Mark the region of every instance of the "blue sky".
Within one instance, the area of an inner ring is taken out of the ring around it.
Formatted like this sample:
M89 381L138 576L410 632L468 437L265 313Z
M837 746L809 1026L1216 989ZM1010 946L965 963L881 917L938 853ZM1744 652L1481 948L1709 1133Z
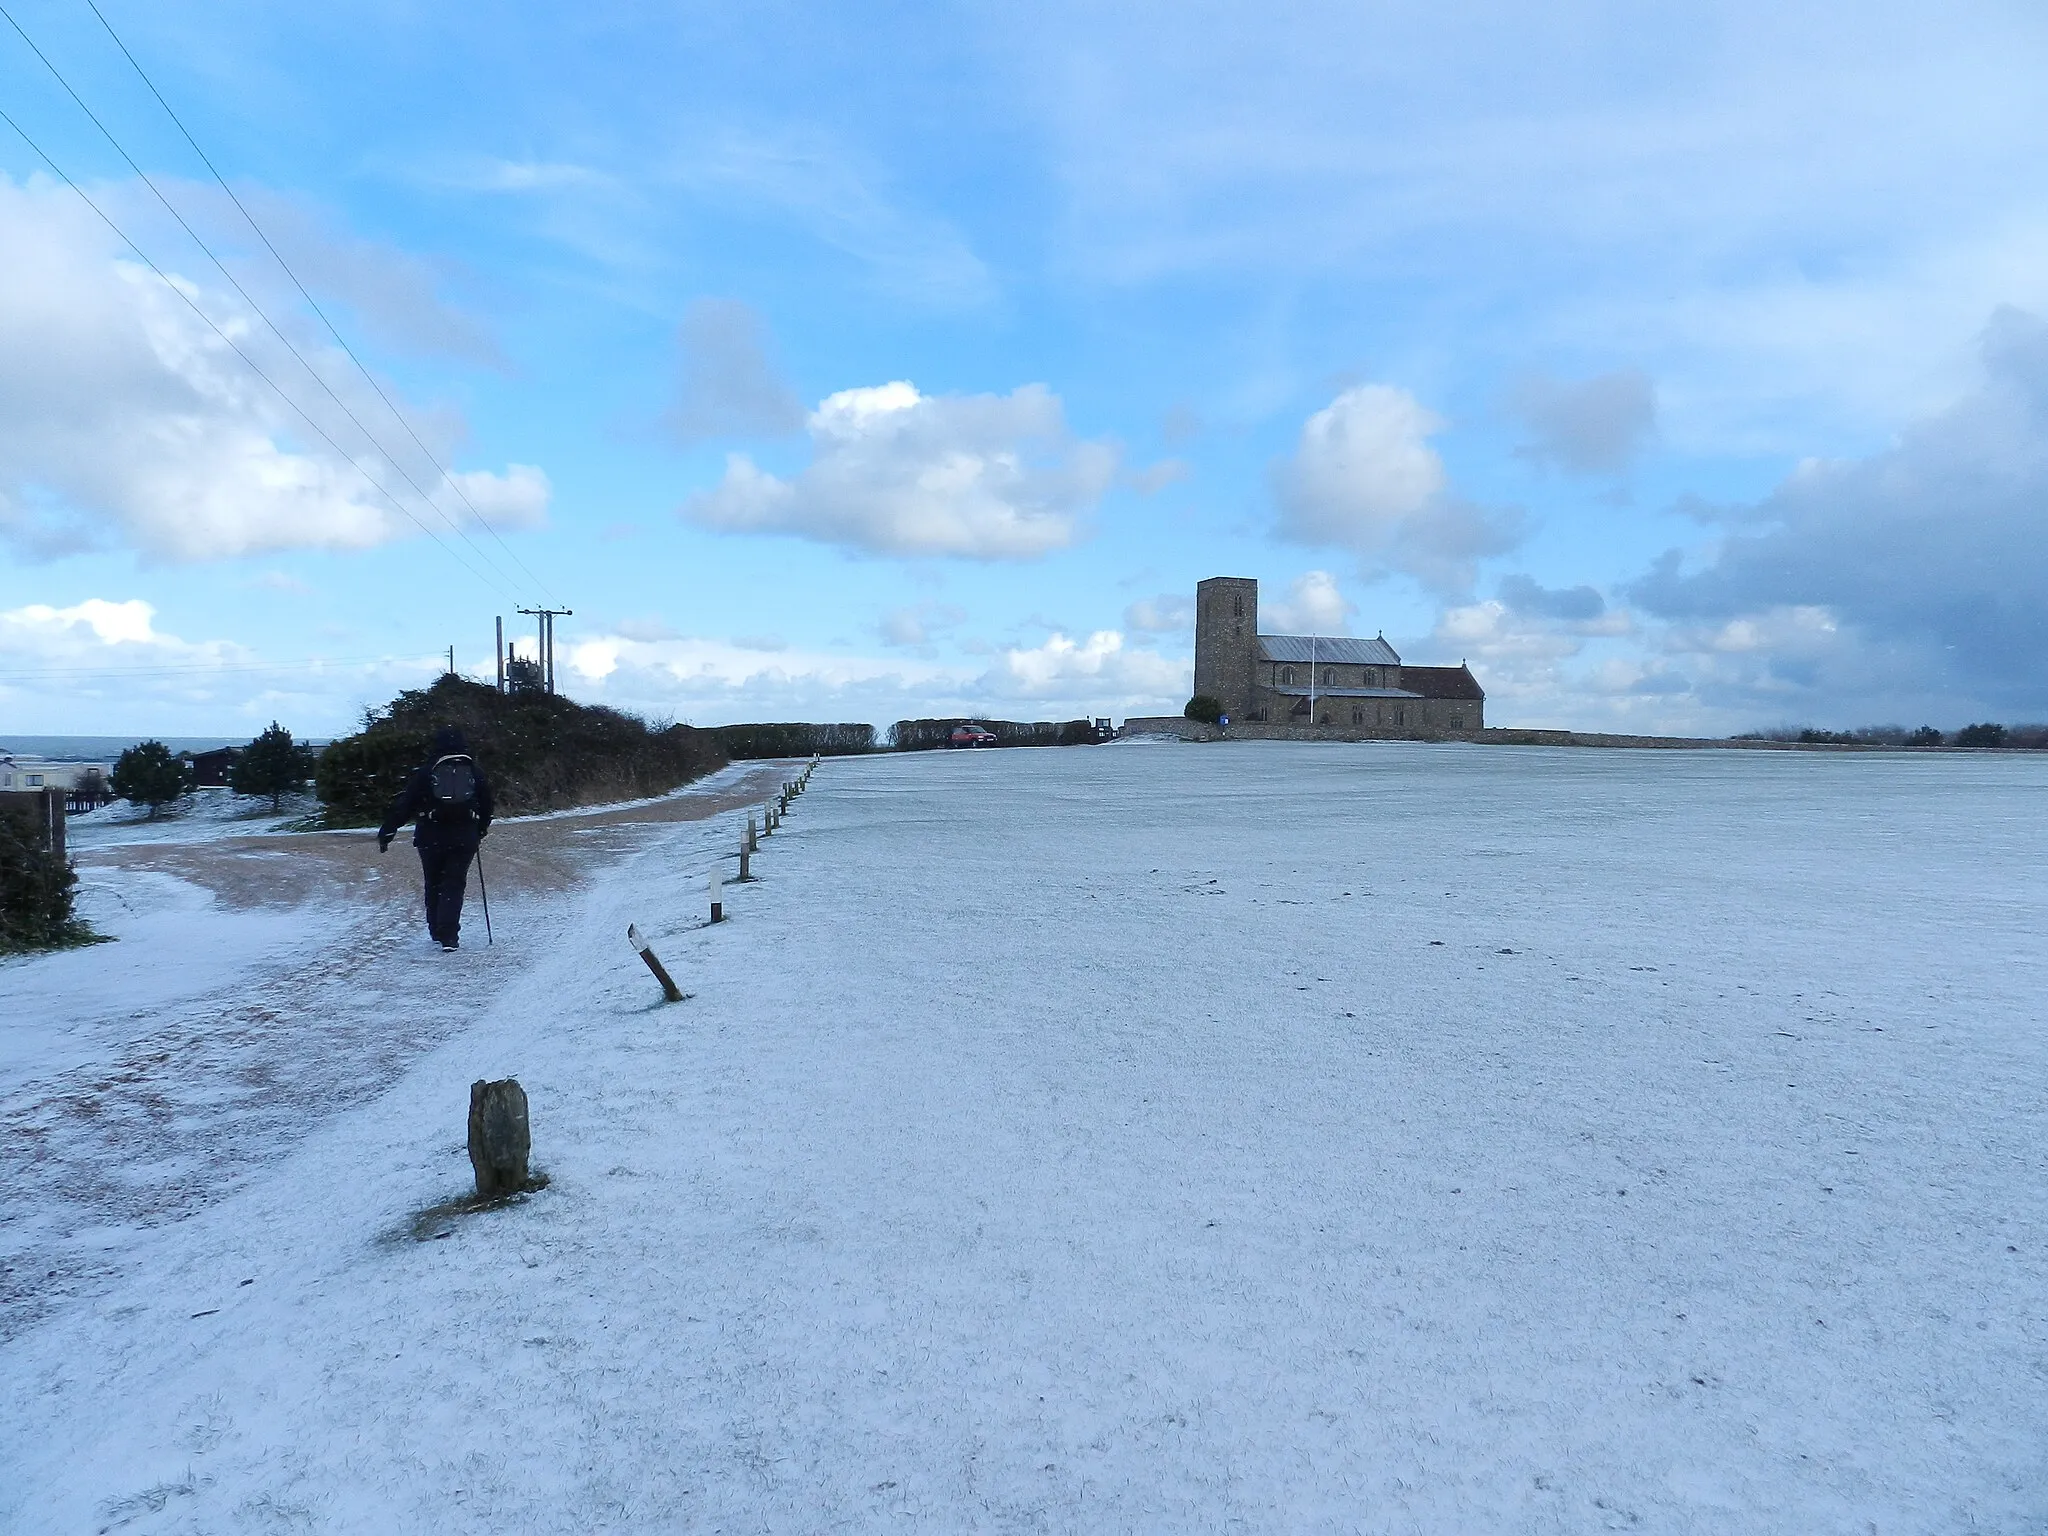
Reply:
M1215 573L1259 577L1266 628L1385 633L1412 662L1472 664L1495 722L1724 733L1762 724L2048 718L2048 261L2048 13L2033 5L1626 5L214 6L196 14L103 0L106 16L429 451L421 452L322 326L81 0L20 0L13 16L325 382L316 384L10 28L0 27L0 104L181 287L174 294L10 131L0 136L0 727L21 732L332 732L455 654L487 673L492 616L553 597L568 692L694 722L972 712L1032 719L1178 709L1188 689L1192 584ZM281 403L193 310L235 338L296 404Z

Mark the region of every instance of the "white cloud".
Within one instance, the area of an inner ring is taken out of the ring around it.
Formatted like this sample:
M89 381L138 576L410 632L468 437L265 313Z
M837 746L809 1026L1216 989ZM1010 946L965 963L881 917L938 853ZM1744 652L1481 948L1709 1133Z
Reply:
M907 381L839 392L825 399L808 419L813 460L791 480L761 470L746 454L730 454L724 481L687 501L682 516L699 526L729 532L787 534L871 553L904 556L940 555L983 560L1026 560L1071 545L1115 474L1116 452L1107 445L1073 439L1056 396L1040 385L1026 385L1007 396L923 396Z
M1619 370L1572 382L1537 375L1524 380L1513 393L1511 407L1535 436L1522 450L1528 456L1578 474L1612 473L1625 469L1650 435L1656 420L1656 394L1649 377L1639 370Z
M199 560L297 548L362 549L413 534L414 528L304 425L186 305L148 270L118 256L104 227L65 189L39 179L20 185L0 177L0 535L34 556L126 542L159 559ZM233 295L186 282L182 287L344 444L355 431ZM462 481L471 499L520 525L535 522L548 496L545 476L523 465L504 477L473 470ZM385 410L337 350L318 347L307 334L299 346L366 423ZM389 439L424 486L432 474L394 424ZM444 463L451 424L422 411L413 415L424 434L441 433ZM403 482L365 450L363 461L405 496Z
M1312 570L1295 579L1284 598L1262 605L1262 627L1270 624L1272 633L1344 635L1349 633L1352 619L1358 611L1358 605L1343 594L1335 576L1326 570Z
M1957 403L1910 426L1891 447L1862 459L1804 463L1756 505L1697 509L1721 537L1692 567L1674 550L1632 588L1636 604L1668 625L1668 647L1697 661L1732 706L1746 688L1763 700L1793 699L1815 715L1908 713L1953 724L1955 713L2048 715L2048 618L2037 599L2048 576L2048 323L2004 308L1983 332L1979 384Z
M223 639L191 640L157 627L157 609L146 600L90 598L65 606L35 603L0 612L0 714L14 730L64 734L133 732L139 729L211 734L245 728L252 732L274 717L303 735L346 729L364 704L431 681L445 664L440 656L272 660L240 643ZM490 657L488 650L458 660L476 675L488 673Z
M1056 631L1037 647L1008 649L979 682L996 697L1045 703L1057 701L1100 711L1134 704L1163 705L1185 691L1190 675L1187 663L1166 658L1152 651L1126 649L1121 632L1096 631L1080 642Z
M1519 514L1486 509L1450 495L1444 465L1429 441L1445 424L1404 390L1378 383L1348 388L1305 422L1293 456L1274 465L1274 484L1281 511L1278 535L1296 543L1350 548L1371 566L1402 570L1441 592L1470 590L1479 559L1511 549L1519 537Z
M611 185L612 178L593 168L569 162L523 161L488 159L452 170L441 178L441 184L466 191L520 194Z
M677 397L662 419L665 427L677 443L690 444L721 437L782 435L800 429L806 418L801 403L770 362L761 318L749 305L730 299L698 299L690 305L678 330L680 372Z
M503 475L487 471L456 471L448 477L460 488L466 501L442 500L441 506L460 522L474 527L478 518L471 515L471 509L487 523L502 531L525 530L544 526L552 495L552 484L545 472L536 466L512 463ZM422 484L432 484L422 476Z
M886 644L905 647L921 647L929 645L941 632L954 628L966 621L966 611L956 606L927 601L919 604L895 609L883 615L877 627L878 633Z
M154 628L155 607L139 598L118 602L93 598L62 609L39 603L0 613L0 631L6 632L13 646L46 651L62 647L76 654L98 646L142 646L180 655L206 652L207 647L192 647L173 636L159 634Z
M1755 726L1959 725L1970 719L2037 720L2048 715L2048 619L2036 598L2048 574L2048 323L2010 308L1997 311L1981 335L1979 380L1960 400L1910 425L1892 445L1862 458L1804 461L1755 504L1689 505L1714 537L1697 551L1670 551L1624 591L1629 607L1612 606L1593 588L1546 589L1523 575L1505 578L1494 601L1451 608L1442 615L1434 641L1478 658L1496 722L1542 716L1606 728L1726 733Z
M1191 631L1194 623L1194 603L1191 594L1161 594L1134 602L1127 607L1124 618L1126 629L1148 633L1182 633Z
M752 135L729 128L707 143L696 145L676 162L672 173L686 186L776 210L817 238L865 264L879 285L898 298L941 309L980 306L994 298L998 289L988 268L951 223L889 195L884 176L818 134Z
M1152 496L1172 485L1191 478L1193 469L1185 460L1168 458L1131 472L1129 481L1133 489L1143 496Z

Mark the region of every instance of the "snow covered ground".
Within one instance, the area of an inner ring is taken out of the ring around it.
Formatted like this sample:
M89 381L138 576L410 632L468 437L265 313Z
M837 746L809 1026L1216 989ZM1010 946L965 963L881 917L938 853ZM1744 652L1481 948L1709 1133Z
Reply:
M226 1171L188 1138L176 1169L131 1162L100 1196L34 1180L38 1253L90 1240L98 1261L9 1301L25 1319L0 1348L0 1527L30 1531L1586 1530L1851 1532L2048 1531L2048 1042L2042 1033L2047 765L2039 758L1229 745L943 754L830 762L709 929L702 880L736 823L618 819L579 833L588 871L568 889L508 904L495 949L448 956L329 897L354 949L323 987L235 971L301 1053L381 1063L363 1090L308 1099L297 1134L242 1137ZM435 1214L469 1184L462 1126L470 1080L511 1074L528 1088L545 1191L506 1209ZM637 921L692 999L665 1007L621 935ZM0 1014L63 997L34 979L56 960L0 969ZM21 1051L15 1100L53 1081L49 1051ZM219 1187L157 1209L139 1197L155 1178ZM183 1068L176 1052L132 1080L142 1107Z

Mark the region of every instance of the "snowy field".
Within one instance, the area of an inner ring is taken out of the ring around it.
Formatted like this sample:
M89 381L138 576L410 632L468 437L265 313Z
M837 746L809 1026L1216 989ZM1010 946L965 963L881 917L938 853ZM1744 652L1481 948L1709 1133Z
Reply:
M90 1240L96 1264L56 1276L0 1345L0 1530L31 1532L1581 1531L1863 1533L2048 1530L2048 1048L2041 1003L2048 946L2048 761L2034 757L1615 752L1222 743L828 761L716 928L702 928L705 875L736 821L613 823L584 839L590 872L565 896L507 902L495 949L431 954L398 906L309 916L300 943L359 951L309 993L227 944L214 971L223 1013L259 997L297 1051L372 1062L368 1090L302 1104L307 1125L238 1153L230 1180L201 1157L163 1176L220 1186L153 1217L95 1218L58 1191L19 1218L54 1254ZM510 1208L435 1216L469 1185L462 1125L472 1078L520 1077L549 1188ZM67 990L42 980L68 957L0 967L0 1016L49 1031L0 1062L15 1101L60 1087ZM622 935L633 920L692 998L664 1007ZM183 1050L168 1051L148 1092L174 1094Z

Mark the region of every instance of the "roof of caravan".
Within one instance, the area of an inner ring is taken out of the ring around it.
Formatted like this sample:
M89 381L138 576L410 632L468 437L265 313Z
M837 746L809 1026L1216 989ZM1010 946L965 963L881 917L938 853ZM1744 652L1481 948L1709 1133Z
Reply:
M1383 638L1325 637L1262 635L1258 637L1263 659L1273 662L1305 662L1399 666L1401 658Z

